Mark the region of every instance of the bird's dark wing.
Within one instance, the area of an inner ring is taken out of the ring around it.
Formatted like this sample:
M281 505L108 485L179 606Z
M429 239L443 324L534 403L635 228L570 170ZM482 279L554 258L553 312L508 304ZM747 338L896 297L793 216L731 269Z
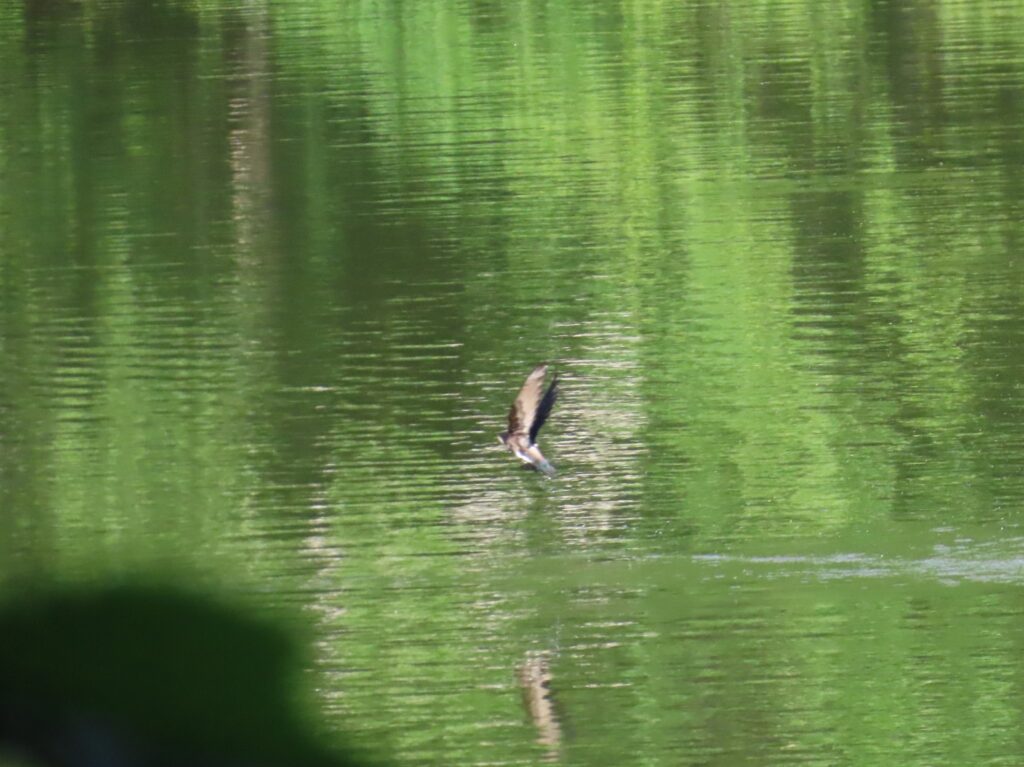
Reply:
M542 388L547 366L541 363L529 375L511 407L508 418L508 435L526 435L533 433L533 426L537 412L542 402Z
M529 431L529 438L530 444L535 444L538 433L544 424L554 405L559 393L558 384L558 375L556 373L551 383L541 399L536 411L531 425Z

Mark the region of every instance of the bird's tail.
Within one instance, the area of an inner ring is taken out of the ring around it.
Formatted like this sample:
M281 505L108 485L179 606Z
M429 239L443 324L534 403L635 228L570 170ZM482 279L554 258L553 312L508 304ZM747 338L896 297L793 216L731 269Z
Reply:
M538 469L544 473L547 477L552 477L556 474L556 470L550 462L545 459L541 459L536 465Z

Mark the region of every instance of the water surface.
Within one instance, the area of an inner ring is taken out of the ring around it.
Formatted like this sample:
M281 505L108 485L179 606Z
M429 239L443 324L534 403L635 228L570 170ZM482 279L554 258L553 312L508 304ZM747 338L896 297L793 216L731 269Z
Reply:
M159 570L234 591L247 603L299 606L317 622L315 683L328 729L348 733L395 764L1018 764L1020 755L1024 454L1024 161L1024 19L1013 4L847 4L828 11L803 3L725 10L712 4L434 4L129 3L18 4L0 12L0 509L0 584ZM564 390L541 440L559 475L551 481L518 467L495 440L521 379L541 360L561 372Z

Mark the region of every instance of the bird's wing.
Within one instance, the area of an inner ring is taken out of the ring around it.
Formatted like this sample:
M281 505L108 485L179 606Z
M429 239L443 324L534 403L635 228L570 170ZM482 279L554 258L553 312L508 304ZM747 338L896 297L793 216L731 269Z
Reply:
M542 403L542 388L547 368L546 364L540 364L529 375L511 407L508 418L508 435L530 435L533 431L533 427L539 408Z
M531 444L535 443L539 432L544 424L554 405L559 393L557 372L540 401L536 409L532 423L529 429L529 440Z

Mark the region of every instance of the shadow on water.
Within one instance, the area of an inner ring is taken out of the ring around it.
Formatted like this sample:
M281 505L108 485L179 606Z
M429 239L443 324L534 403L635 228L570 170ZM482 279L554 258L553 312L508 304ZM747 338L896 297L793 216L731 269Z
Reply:
M249 615L203 597L168 588L119 585L95 588L65 588L8 601L0 609L0 751L33 758L41 764L89 767L93 765L302 765L332 767L369 763L337 750L312 733L316 724L307 720L301 695L295 694L301 668L298 636L281 625Z

